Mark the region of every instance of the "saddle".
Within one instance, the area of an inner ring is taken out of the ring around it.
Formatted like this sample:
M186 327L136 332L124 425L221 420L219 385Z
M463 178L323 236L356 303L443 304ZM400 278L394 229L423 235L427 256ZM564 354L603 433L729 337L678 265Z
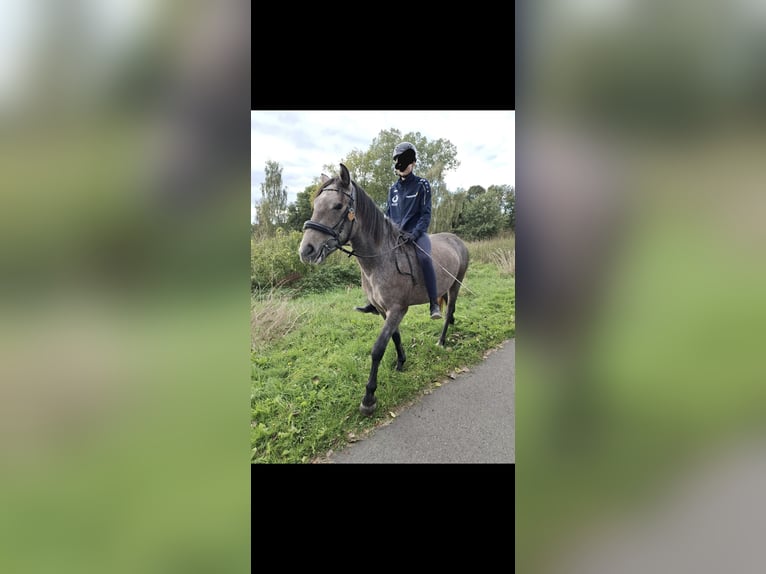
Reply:
M411 276L413 286L417 285L413 267L412 258L414 257L417 263L417 257L414 252L415 246L406 241L404 235L400 234L398 238L399 247L395 251L395 258L397 270L400 274Z

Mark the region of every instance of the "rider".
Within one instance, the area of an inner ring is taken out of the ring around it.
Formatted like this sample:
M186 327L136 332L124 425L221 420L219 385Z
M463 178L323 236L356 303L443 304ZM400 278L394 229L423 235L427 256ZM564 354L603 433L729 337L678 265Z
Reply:
M430 184L427 179L416 176L413 172L417 157L417 150L411 142L401 142L393 149L393 160L395 164L395 172L399 178L389 189L386 216L400 228L402 237L408 242L414 243L418 260L422 268L430 303L430 315L432 319L440 319L441 315L437 297L435 274L431 258L431 243L427 232L431 218L431 195ZM355 307L362 312L377 312L369 303L366 307Z

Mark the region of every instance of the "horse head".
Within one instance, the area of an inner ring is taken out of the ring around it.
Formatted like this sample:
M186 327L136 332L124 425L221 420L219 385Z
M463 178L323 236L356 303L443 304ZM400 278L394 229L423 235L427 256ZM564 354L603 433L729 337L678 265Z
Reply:
M333 252L349 242L354 231L355 213L354 185L351 180L350 174L346 166L340 163L340 176L331 179L323 173L321 177L321 184L316 194L311 219L305 222L303 228L304 233L299 249L300 260L306 263L320 264Z

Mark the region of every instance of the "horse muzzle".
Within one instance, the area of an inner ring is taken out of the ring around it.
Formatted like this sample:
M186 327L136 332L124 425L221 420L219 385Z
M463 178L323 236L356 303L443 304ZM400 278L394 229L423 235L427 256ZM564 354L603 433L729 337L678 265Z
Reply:
M337 249L338 243L335 239L331 238L316 247L311 243L302 244L299 250L299 255L302 262L309 264L321 264L331 253Z
M343 216L337 225L332 228L320 223L310 220L306 221L303 226L304 238L300 250L300 259L306 263L320 263L330 254L341 247L342 243L340 236L346 221L346 216ZM316 232L331 236L320 245L318 249L311 243L306 243L306 238L312 236L316 236ZM349 217L352 226L353 228L353 217ZM347 214L353 210L348 209Z

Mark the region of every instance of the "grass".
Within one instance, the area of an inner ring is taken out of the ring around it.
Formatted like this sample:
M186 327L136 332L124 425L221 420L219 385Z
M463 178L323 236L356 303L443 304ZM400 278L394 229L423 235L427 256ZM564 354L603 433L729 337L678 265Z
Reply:
M360 287L355 287L290 299L274 294L253 301L254 332L258 331L252 350L251 437L252 463L307 463L323 457L329 450L342 448L347 442L389 419L396 410L414 400L454 370L479 362L486 351L515 336L515 282L493 264L474 260L470 267L457 303L455 322L449 329L445 349L435 345L444 323L430 320L424 305L411 308L401 324L402 342L408 357L403 372L395 372L396 353L393 344L389 344L378 373L378 409L372 417L363 417L358 410L370 368L370 350L383 324L380 317L356 312L352 309L366 300Z

